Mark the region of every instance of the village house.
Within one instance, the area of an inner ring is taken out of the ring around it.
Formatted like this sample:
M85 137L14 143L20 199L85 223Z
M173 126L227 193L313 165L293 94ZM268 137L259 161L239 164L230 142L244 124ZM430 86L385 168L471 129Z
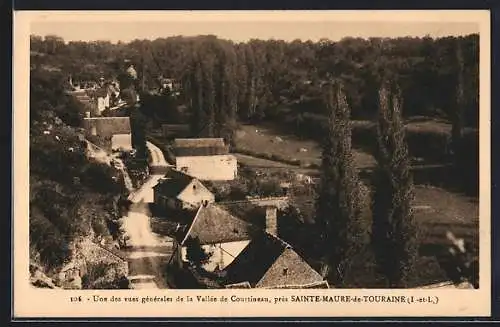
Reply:
M97 104L96 109L98 110L95 112L95 116L100 116L104 110L109 109L110 105L110 93L107 86L101 86L101 87L97 89L94 95L95 96L95 100Z
M109 152L116 150L124 150L128 151L132 150L130 121L129 117L90 117L88 113L87 116L83 121L83 125L85 132L85 137L91 142L104 149Z
M194 213L194 217L191 222L181 227L175 239L172 263L182 270L188 263L187 256L187 242L190 238L199 240L201 247L208 253L212 253L209 261L203 265L203 269L209 272L220 270L233 261L250 242L254 234L259 228L248 222L236 217L223 208L214 204L203 205Z
M185 138L187 139L176 138L173 145L177 171L178 170L182 171L201 180L219 181L228 180L234 180L237 176L237 161L235 157L229 154L229 148L224 142L223 138Z
M223 273L226 288L329 288L327 283L322 276L307 263L300 255L295 252L291 246L276 236L266 232L254 237L244 250L224 269Z
M215 196L197 179L182 172L171 169L154 187L154 202L158 209L168 210L183 209L190 209L197 208L204 203L213 203L215 200Z
M262 208L250 205L245 209L238 206L233 208L213 204L200 207L191 223L182 228L175 242L173 260L178 267L187 271L204 287L213 288L329 288L328 284L321 275L317 272L299 255L295 252L291 246L279 238L278 234L277 211L275 207ZM202 267L205 272L197 270L188 264L186 243L189 238L198 239L201 246L206 252L211 254L209 260ZM234 213L241 211L241 218Z

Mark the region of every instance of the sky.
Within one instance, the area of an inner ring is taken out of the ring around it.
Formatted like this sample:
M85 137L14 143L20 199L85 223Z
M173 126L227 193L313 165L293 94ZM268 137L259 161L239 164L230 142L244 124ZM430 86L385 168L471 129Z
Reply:
M142 20L125 22L111 21L74 22L68 21L35 21L31 23L31 34L42 36L55 35L62 37L66 41L92 41L103 40L115 43L119 41L127 42L137 39L153 39L180 35L189 36L213 34L220 38L232 40L236 42L243 42L252 38L259 39L278 39L289 41L296 39L317 41L323 37L335 41L345 37L395 37L414 36L421 37L425 36L436 37L466 35L479 32L479 24L471 22L423 22L357 21L353 22L343 21L223 21L181 21L177 20L149 21Z

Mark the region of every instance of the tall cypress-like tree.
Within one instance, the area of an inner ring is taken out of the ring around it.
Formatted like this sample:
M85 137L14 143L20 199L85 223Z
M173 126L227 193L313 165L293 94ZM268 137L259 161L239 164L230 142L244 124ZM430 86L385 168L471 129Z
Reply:
M464 116L465 108L464 85L464 62L462 49L459 38L455 43L456 49L455 53L456 59L456 90L455 95L454 108L451 108L452 132L452 146L454 167L456 179L460 180L459 176L460 176L462 168L462 164L464 160L462 150L461 152L463 137Z
M201 65L200 59L195 55L192 64L190 77L189 81L190 93L192 97L191 102L192 115L191 118L191 128L193 136L198 136L202 132L205 122L204 104L203 93L203 69Z
M214 58L209 57L204 60L202 65L203 67L203 96L204 110L206 118L204 135L208 137L214 137L216 134L216 91L214 83Z
M334 284L340 286L344 280L345 274L352 262L353 258L363 244L363 236L361 226L361 204L360 183L354 165L351 144L350 112L341 83L337 83L333 85L328 85L326 104L329 111L329 119L327 132L324 140L322 158L322 170L321 183L316 206L316 221L321 232L321 241L324 259L327 269L325 275L329 275Z
M392 288L399 288L407 286L414 268L418 249L416 229L411 206L413 198L413 185L403 122L401 116L401 103L399 93L394 86L384 83L379 91L378 148L376 156L378 164L374 177L374 187L372 209L373 218L372 233L372 244L377 261L377 265L380 271L386 278L388 286Z

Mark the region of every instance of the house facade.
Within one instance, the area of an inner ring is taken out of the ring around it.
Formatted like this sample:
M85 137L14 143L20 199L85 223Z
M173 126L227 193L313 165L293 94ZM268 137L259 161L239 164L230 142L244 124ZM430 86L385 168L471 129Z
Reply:
M235 156L231 155L216 155L212 156L198 156L176 157L176 168L201 180L216 181L223 181L234 180L237 176L237 160Z
M132 149L131 136L131 129L129 117L86 117L83 121L83 127L85 131L85 137L91 142L110 152L114 149Z
M235 156L229 154L229 148L222 138L200 138L196 139L174 139L174 151L176 164L176 168L201 180L218 181L234 180L237 176L237 160Z
M193 177L178 171L170 170L159 182L154 188L154 202L157 206L157 207L165 210L188 209L194 209L199 207L205 203L212 203L215 201L215 197L200 181Z

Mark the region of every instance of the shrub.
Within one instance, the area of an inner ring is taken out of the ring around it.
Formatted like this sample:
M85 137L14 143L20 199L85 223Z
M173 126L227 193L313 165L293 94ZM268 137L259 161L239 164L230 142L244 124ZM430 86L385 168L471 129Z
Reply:
M193 238L189 237L185 242L187 250L186 251L186 259L192 264L196 267L202 266L204 264L208 262L211 256L211 253L207 253L202 247L198 238L198 237Z

